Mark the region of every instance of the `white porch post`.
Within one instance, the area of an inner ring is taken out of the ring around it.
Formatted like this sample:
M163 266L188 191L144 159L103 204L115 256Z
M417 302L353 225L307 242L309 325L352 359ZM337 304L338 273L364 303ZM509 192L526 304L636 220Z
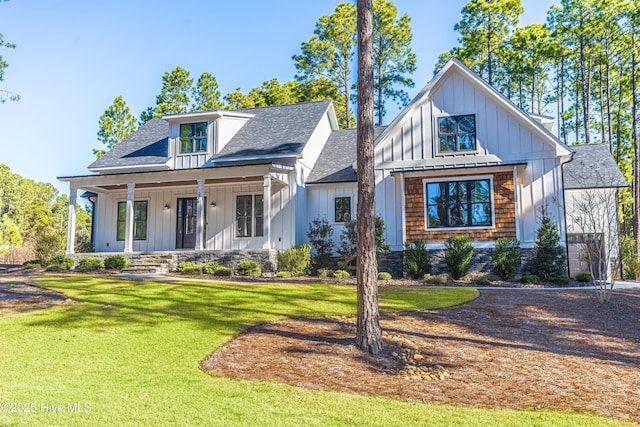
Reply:
M263 203L263 222L264 220L263 229L264 238L263 247L265 249L271 249L271 232L270 228L271 222L271 178L270 174L264 175L264 183L263 190L264 188Z
M204 224L204 179L197 179L197 199L196 222L196 237L195 250L200 251L204 249L204 233L205 229Z
M125 229L125 241L124 252L133 252L134 226L134 194L135 184L129 183L127 186L126 218Z
M69 204L68 211L68 228L67 245L66 252L70 255L75 253L75 239L76 217L76 206L77 190L73 184L70 184Z

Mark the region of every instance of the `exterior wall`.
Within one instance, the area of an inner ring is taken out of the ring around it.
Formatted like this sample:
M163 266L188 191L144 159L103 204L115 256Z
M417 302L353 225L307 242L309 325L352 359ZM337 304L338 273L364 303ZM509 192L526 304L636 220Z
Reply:
M174 123L170 124L169 129L169 155L172 159L173 169L182 169L197 168L203 166L205 163L213 154L215 139L216 129L218 126L217 122L208 121L207 130L207 151L198 153L188 154L180 154L180 141L179 136L180 124ZM198 121L197 120L184 123L190 123ZM205 120L198 120L201 122Z
M205 250L229 250L262 249L264 241L264 237L236 238L236 196L242 194L263 194L263 183L260 181L232 187L227 186L205 185L204 194L207 201L205 208L206 214L206 233ZM170 251L176 249L177 199L196 197L197 193L196 185L162 190L137 189L134 194L135 201L148 201L147 239L133 242L134 252L159 251ZM96 205L96 225L94 246L96 252L122 252L124 248L124 241L116 241L117 213L117 204L126 200L126 191L99 195ZM271 202L272 218L271 227L272 249L285 249L294 245L294 215L290 186L273 185ZM215 201L215 208L209 205ZM167 203L171 208L165 209Z
M335 222L335 197L351 197L351 217L355 218L356 213L357 193L357 182L350 182L348 183L316 184L307 186L307 201L308 205L307 210L309 214L306 218L300 221L299 228L305 233L302 242L309 243L306 233L309 228L309 224L314 218L326 219L333 228L333 234L334 248L336 251L340 244L340 237L344 227L344 223L340 222Z
M516 220L513 173L493 173L494 227L490 228L477 228L471 227L463 229L439 229L425 230L425 222L424 177L405 177L405 195L406 233L407 241L421 240L430 243L444 243L450 236L469 236L472 241L494 241L500 238L516 238ZM455 179L465 176L473 175L457 175L446 179Z

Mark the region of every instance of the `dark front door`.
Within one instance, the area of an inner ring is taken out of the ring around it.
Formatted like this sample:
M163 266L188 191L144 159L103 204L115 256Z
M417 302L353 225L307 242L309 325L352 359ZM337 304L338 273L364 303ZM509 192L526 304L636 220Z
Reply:
M195 249L196 237L197 198L181 198L177 200L177 217L176 240L176 249Z

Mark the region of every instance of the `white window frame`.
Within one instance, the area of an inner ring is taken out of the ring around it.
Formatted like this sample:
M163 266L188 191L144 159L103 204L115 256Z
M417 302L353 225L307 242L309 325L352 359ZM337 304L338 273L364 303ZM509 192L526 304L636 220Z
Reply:
M175 147L177 156L193 156L205 154L210 154L212 150L212 143L213 143L211 134L213 133L212 122L206 120L204 121L192 121L180 123L177 124L177 135ZM206 150L201 151L183 152L181 150L182 142L180 131L182 125L188 125L197 124L200 123L206 123Z
M256 236L256 196L263 196L263 214L262 219L264 222L264 194L257 192L245 192L234 194L234 235L233 233L235 239L245 239L264 238L264 227L263 230L263 234L260 236ZM251 215L252 224L251 225L250 236L237 236L237 198L242 196L251 196L252 205L251 206L252 210Z
M433 134L433 140L435 156L442 157L448 157L473 154L478 154L480 151L478 136L478 132L479 112L464 112L466 113L454 114L440 114L434 115ZM443 118L468 116L473 114L475 122L475 150L451 151L440 151L439 119Z
M423 180L423 204L424 226L426 231L438 231L461 230L479 230L494 229L496 224L495 219L494 181L494 175L475 175L477 176L448 177L428 178ZM428 214L427 184L431 183L450 182L476 181L481 180L486 180L489 179L489 185L491 209L491 225L474 226L452 227L429 227Z

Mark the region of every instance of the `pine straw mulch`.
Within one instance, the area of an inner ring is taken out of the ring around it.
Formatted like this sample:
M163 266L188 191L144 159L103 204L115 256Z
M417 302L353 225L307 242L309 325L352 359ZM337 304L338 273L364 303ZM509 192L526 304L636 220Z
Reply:
M5 317L14 314L29 311L47 308L57 305L71 302L68 298L59 293L40 288L30 283L34 277L42 273L42 269L25 270L20 268L16 268L7 273L0 273L0 317Z
M355 349L355 327L353 319L301 319L257 326L240 335L203 360L200 368L211 374L253 380L276 381L307 388L342 391L435 403L520 409L539 408L591 411L605 416L640 421L640 290L616 290L608 305L599 305L592 290L551 291L515 290L482 290L479 298L469 304L444 310L419 313L383 315L381 322L384 332L384 353L380 356L366 355Z

